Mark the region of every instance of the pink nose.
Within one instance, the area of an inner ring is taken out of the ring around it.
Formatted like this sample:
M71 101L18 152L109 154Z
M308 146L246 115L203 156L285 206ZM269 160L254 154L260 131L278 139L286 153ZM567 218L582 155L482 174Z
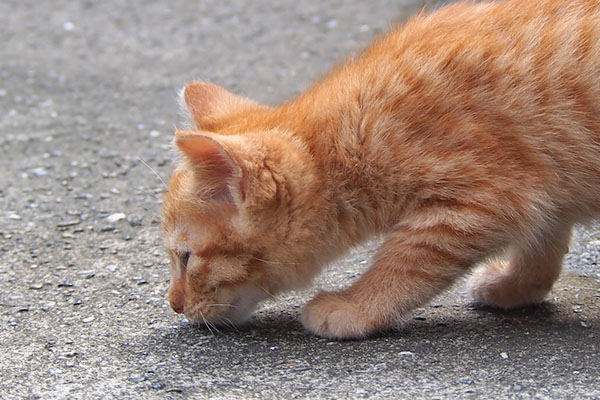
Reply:
M180 314L184 312L184 308L183 305L179 305L171 304L172 309L177 313Z

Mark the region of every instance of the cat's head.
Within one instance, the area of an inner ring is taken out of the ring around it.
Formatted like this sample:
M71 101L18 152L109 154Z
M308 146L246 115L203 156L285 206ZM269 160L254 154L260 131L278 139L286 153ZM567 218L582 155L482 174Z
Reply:
M282 131L261 128L255 124L253 128L243 127L245 122L268 109L211 84L191 83L182 92L183 104L195 123L197 130L177 131L174 140L179 157L163 202L163 227L165 243L170 256L172 277L169 292L170 305L177 312L182 312L190 319L197 322L241 322L249 316L258 302L281 291L308 284L313 275L304 264L307 243L310 236L310 220L316 220L317 216L305 211L315 184L315 177L304 154L303 145Z

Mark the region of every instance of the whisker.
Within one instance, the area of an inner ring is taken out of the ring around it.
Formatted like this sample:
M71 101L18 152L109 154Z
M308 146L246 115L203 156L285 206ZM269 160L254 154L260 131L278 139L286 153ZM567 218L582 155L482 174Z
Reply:
M276 299L276 296L271 293L263 287L261 286L259 286L259 289L263 290L266 294L270 296L271 298Z
M281 264L292 265L296 265L299 263L287 262L279 262L271 261L263 259L253 256L251 256L252 259L263 262L269 264L277 265Z
M232 304L225 304L213 303L215 304L210 304L209 307L220 306L224 307L228 307L237 308L237 306Z
M216 325L216 324L209 321L206 322L216 331L216 332L221 333L221 332Z
M226 323L226 325L235 330L239 333L240 332L236 325L233 322L233 321L228 318L224 317L223 320L224 323Z
M214 333L209 325L208 321L206 319L203 314L200 310L198 310L203 321L205 325L213 337L214 338L216 339L216 337Z
M138 157L138 160L144 164L147 168L155 174L162 183L166 190L167 188L168 190L168 186L161 176L158 173L155 169L154 169L142 159L143 158Z
M151 192L147 190L143 190L142 192L153 197L155 197L153 198L160 201L163 199L160 196L155 193Z

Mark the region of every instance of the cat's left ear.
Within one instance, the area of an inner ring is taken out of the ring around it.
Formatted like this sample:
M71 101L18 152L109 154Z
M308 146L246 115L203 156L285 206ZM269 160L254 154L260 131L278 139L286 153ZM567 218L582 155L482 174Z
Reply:
M244 97L234 94L219 86L211 83L205 82L194 81L187 84L180 94L182 108L183 106L195 123L198 129L210 129L211 120L217 117L245 109L249 109L262 106Z
M214 138L215 135L208 135L193 131L176 131L174 140L175 144L191 165L201 190L206 195L214 199L227 200L239 204L243 202L245 197L241 182L242 174L241 168L230 154L231 150Z

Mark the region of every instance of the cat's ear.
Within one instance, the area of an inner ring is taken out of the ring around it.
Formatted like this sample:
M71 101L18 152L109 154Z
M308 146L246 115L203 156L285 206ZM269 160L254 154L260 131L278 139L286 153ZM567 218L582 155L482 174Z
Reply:
M187 84L180 93L180 99L181 105L189 114L198 129L208 129L212 118L242 109L247 109L253 107L261 107L258 104L246 98L236 95L221 87L211 83L194 81Z
M230 156L227 149L218 141L208 135L193 131L176 131L174 140L175 144L191 165L201 190L206 195L212 197L239 203L244 200L244 194L241 185L241 169L234 159Z

